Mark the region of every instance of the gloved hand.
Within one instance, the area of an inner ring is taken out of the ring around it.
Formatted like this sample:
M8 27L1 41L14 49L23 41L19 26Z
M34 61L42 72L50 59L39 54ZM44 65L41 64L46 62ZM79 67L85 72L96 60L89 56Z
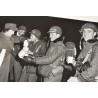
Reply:
M23 59L25 62L30 63L35 63L35 59L28 56L24 56Z
M81 71L85 71L86 70L90 67L90 63L88 61L84 63L81 68Z
M90 67L90 63L88 61L83 64L77 66L77 68L80 72L80 73L86 70Z

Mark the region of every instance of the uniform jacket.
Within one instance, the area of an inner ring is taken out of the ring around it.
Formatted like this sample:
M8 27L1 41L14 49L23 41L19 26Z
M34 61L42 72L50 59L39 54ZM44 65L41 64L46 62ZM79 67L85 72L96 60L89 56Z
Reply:
M33 56L36 57L40 57L44 55L45 55L47 47L46 48L46 43L44 43L44 42L39 40L39 41L35 43L31 42L29 44L29 50L33 52L34 53ZM28 64L27 68L27 72L30 73L36 73L36 68L37 68L36 64L33 64L33 66L29 66Z
M0 81L3 82L7 82L8 80L9 69L10 63L10 59L12 55L11 54L13 47L13 41L11 41L12 39L8 37L2 32L0 34L0 48L2 49L6 49L5 57L4 58L2 64L0 68Z
M11 64L11 59L10 59L12 56L12 52L14 48L14 43L19 43L20 42L20 38L14 37L10 37L6 36L2 31L0 34L0 50L5 49L6 49L6 53L4 59L0 68L0 81L4 82L2 81L7 82L8 80L9 68Z
M13 56L17 56L17 55L21 49L22 49L24 40L26 40L26 37L22 36L20 36L12 35L11 39L12 39L14 43L13 42L14 47Z
M51 42L50 45L50 46L45 56L41 57L37 57L36 60L35 58L36 64L43 65L48 65L57 66L61 64L61 60L65 59L65 46L62 41L59 41L55 43Z
M83 47L83 49L80 53L77 59L77 62L78 64L82 62L90 49L92 48L92 52L91 52L87 61L89 62L90 66L89 68L81 73L81 76L88 81L94 81L95 77L98 76L98 40L94 39L93 40L89 40L88 43L84 42Z
M46 48L46 43L44 43L44 42L39 40L39 41L35 43L31 42L29 43L29 47L30 51L32 51L33 52L35 57L40 56L41 56L45 55L47 47Z

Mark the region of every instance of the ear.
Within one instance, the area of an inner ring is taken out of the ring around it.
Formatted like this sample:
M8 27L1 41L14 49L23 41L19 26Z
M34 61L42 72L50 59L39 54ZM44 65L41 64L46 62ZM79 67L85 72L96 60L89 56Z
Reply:
M57 38L61 37L60 36L60 34L57 34Z

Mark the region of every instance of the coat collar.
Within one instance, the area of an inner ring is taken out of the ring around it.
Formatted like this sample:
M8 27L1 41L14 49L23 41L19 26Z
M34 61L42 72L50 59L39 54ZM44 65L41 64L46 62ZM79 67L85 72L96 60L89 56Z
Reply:
M86 42L90 43L94 43L98 42L98 39L91 39Z

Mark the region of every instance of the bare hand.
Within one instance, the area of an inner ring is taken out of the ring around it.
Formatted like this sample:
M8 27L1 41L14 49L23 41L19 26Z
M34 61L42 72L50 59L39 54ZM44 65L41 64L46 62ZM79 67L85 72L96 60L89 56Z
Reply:
M35 54L33 52L29 50L28 52L28 56L30 54L31 55Z

